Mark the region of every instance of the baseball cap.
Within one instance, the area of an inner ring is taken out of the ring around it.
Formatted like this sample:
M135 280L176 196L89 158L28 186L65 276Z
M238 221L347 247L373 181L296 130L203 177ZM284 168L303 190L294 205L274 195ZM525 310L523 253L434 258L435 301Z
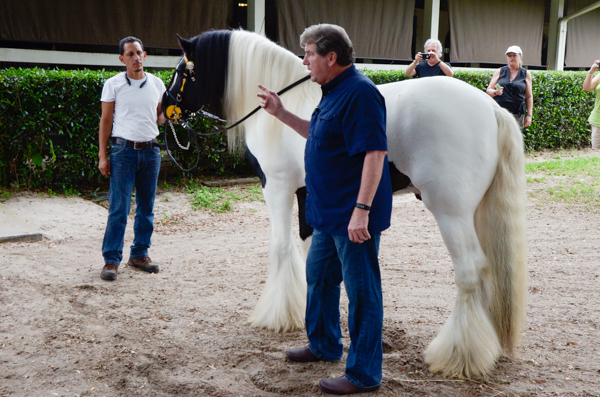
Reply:
M512 46L511 46L506 50L505 54L512 53L510 52L515 53L521 55L522 55L522 51L520 47L515 45Z

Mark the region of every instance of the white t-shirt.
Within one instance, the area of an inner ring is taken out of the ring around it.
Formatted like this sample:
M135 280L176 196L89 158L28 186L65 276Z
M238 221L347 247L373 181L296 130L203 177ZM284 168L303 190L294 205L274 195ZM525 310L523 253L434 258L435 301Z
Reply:
M104 84L101 96L101 102L115 102L113 117L112 137L118 137L132 141L139 142L149 141L157 137L159 133L157 125L157 108L166 89L162 81L157 77L145 71L146 78L138 80L129 78L131 84L129 86L124 71L108 79ZM139 88L145 80L146 82L143 87Z

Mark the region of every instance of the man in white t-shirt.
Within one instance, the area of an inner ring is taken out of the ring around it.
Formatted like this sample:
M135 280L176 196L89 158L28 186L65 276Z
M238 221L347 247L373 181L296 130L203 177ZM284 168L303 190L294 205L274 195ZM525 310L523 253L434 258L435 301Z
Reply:
M123 257L124 236L129 212L133 187L136 191L136 211L134 225L134 239L130 249L128 265L147 272L157 273L160 267L147 256L153 230L153 209L161 161L160 148L156 140L159 133L157 121L163 124L166 120L161 108L161 99L165 89L163 82L155 76L142 70L146 55L141 40L132 36L128 36L119 42L120 61L126 66L126 72L117 74L105 82L101 95L102 111L99 129L99 159L98 168L103 175L110 177L109 202L109 214L102 249L105 264L100 277L106 280L116 280L118 267ZM109 140L112 144L109 160L106 153Z

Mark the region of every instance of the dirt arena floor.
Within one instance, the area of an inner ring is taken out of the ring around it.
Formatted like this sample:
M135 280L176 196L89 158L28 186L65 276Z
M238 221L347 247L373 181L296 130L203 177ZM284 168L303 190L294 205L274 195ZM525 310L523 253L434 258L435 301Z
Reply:
M286 361L284 350L306 344L304 330L282 334L248 327L247 319L260 295L268 270L269 217L264 201L235 202L233 212L219 214L191 208L188 194L162 190L156 198L156 227L150 256L162 265L160 274L150 275L121 266L117 282L107 282L98 277L103 264L100 251L107 214L105 207L78 197L50 197L34 193L16 193L4 204L45 233L42 242L0 243L0 396L217 396L224 397L277 396L319 396L318 379L342 375L345 362L297 364ZM380 390L372 396L600 396L600 215L530 197L527 206L529 292L527 320L520 357L513 360L501 360L489 378L468 380L446 379L428 372L422 354L450 314L456 293L452 265L432 215L411 195L395 197L392 227L383 234L380 248L385 310L383 380ZM131 217L124 246L132 244ZM343 327L346 323L346 300L342 305ZM344 344L350 343L345 329Z

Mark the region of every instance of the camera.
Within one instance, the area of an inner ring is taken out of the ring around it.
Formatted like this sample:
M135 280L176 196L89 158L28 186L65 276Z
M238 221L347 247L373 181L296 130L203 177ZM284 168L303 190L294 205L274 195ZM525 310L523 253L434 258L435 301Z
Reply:
M423 59L424 60L430 59L430 57L431 57L429 53L423 53L421 54Z

